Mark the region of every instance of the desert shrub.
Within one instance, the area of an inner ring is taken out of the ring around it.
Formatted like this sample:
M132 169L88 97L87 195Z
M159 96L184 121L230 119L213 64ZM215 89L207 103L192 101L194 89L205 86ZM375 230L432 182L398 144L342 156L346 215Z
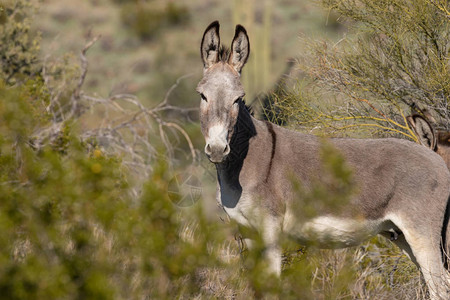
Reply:
M34 150L28 136L40 126L39 119L31 117L39 104L31 99L27 87L7 88L4 83L0 87L0 118L2 122L0 128L0 229L3 233L0 238L0 289L2 296L11 299L44 299L55 298L82 299L153 298L169 298L192 295L199 291L194 271L211 265L215 258L209 254L214 247L207 248L207 241L213 242L218 234L202 219L201 212L195 214L200 232L195 235L195 244L179 237L182 221L177 210L168 197L167 186L170 177L164 163L160 162L145 186L140 197L136 200L129 191L127 173L118 157L109 155L97 149L89 150L79 139L74 128L68 126L64 133L65 151L59 151L50 145Z
M337 13L352 26L350 33L336 44L320 41L303 40L309 47L310 51L299 58L298 67L303 70L306 77L302 82L303 87L292 91L274 105L280 110L285 110L280 117L291 117L291 122L324 130L328 132L343 131L347 134L351 131L358 131L360 135L386 135L401 136L417 141L405 118L407 114L426 108L431 111L440 127L446 127L450 122L450 108L447 100L450 92L450 76L448 66L448 53L450 42L448 23L448 3L424 0L416 1L397 0L393 1L321 1L329 9Z
M94 134L83 135L75 125L77 120L83 113L80 90L87 67L84 60L79 68L68 56L42 67L37 57L38 39L32 48L27 46L29 27L20 32L10 28L23 28L29 20L16 15L28 6L17 6L23 1L16 1L14 8L5 7L8 14L1 32L2 48L6 53L18 45L26 58L20 68L12 69L11 60L3 61L0 80L0 230L5 233L0 237L0 289L2 297L10 299L46 299L65 298L72 299L163 298L174 298L198 293L198 288L194 271L210 264L216 256L210 256L205 241L214 241L213 232L202 219L202 212L196 213L201 231L194 244L179 238L182 219L178 216L179 212L167 196L167 183L170 178L166 162L153 162L151 177L138 195L130 190L131 178L121 156L100 150ZM74 112L74 103L81 108ZM16 37L26 42L16 41Z
M166 16L167 20L170 25L176 25L186 23L189 19L189 13L187 8L183 6L178 5L173 2L169 2L166 7Z
M98 261L97 270L89 269L88 265L95 264L85 255L95 248L90 238L92 223L86 213L90 205L102 205L101 220L107 223L109 215L105 200L114 206L122 189L113 187L120 183L116 166L111 163L108 168L107 159L101 158L95 159L86 154L82 146L71 143L69 155L65 156L49 147L37 152L30 147L29 135L39 125L32 116L35 104L29 101L26 90L22 88L6 89L3 83L1 87L2 101L0 107L0 114L3 121L0 136L1 141L2 193L1 207L2 231L2 262L0 287L2 294L11 299L56 298L78 290L79 295L102 294L103 283L96 273L107 267L104 262ZM102 192L104 188L113 192L108 195ZM90 288L87 279L92 279Z
M58 298L79 299L164 298L194 297L199 291L197 270L221 265L212 253L217 248L214 241L221 235L205 221L201 210L194 213L198 230L195 234L195 243L187 238L180 238L184 218L168 197L167 185L171 177L164 154L157 155L161 160L145 160L144 164L152 168L151 177L140 180L146 182L137 194L131 188L134 182L125 161L124 151L141 145L130 141L129 132L135 133L146 146L148 137L125 121L130 131L115 136L121 145L122 154L105 151L104 146L100 149L98 135L92 132L82 132L76 125L86 109L84 105L88 99L97 103L113 103L85 95L80 91L87 69L86 52L90 44L83 49L81 65L76 65L70 55L49 61L42 67L39 60L29 60L26 68L39 70L34 73L18 69L8 74L9 62L4 64L0 78L0 230L5 233L0 237L0 290L2 297L9 299L53 299ZM1 31L4 49L13 49L16 40L7 40L9 31ZM10 17L8 26L21 28L28 19ZM38 45L38 40L35 48L23 47L24 55L34 55ZM143 111L143 106L129 94L125 100L129 100ZM167 124L160 118L161 126L183 129L175 124ZM113 128L107 137L111 137L121 129ZM164 128L158 128L162 136ZM164 111L163 104L157 108Z
M123 24L132 30L138 37L144 40L152 39L163 27L178 25L186 23L189 19L189 13L186 7L180 5L173 2L168 2L165 6L160 7L151 1L146 2L142 1L136 1L132 2L131 1L122 4L121 13L121 17Z
M0 20L0 74L4 79L7 84L26 81L28 77L38 75L42 67L39 63L40 39L40 34L32 30L31 24L32 22L32 14L36 8L28 1L23 0L19 1L5 1L1 3Z

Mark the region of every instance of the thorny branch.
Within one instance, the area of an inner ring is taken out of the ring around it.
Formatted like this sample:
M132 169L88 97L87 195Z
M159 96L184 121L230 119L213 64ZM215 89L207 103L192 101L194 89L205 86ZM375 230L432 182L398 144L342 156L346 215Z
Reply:
M191 139L185 129L179 124L165 120L164 113L169 111L185 117L190 122L189 114L198 108L186 108L170 105L169 100L172 93L179 85L182 80L193 75L189 74L180 77L169 89L161 102L152 108L145 107L135 95L125 94L118 94L105 98L98 97L85 94L82 89L85 81L88 69L88 61L86 55L88 51L101 36L97 36L88 41L81 51L80 56L80 74L74 89L70 96L70 103L62 103L60 91L50 91L51 95L48 110L59 116L54 118L51 125L35 133L33 137L33 147L39 148L52 143L60 137L64 127L71 122L77 122L89 111L96 119L102 113L101 122L93 122L95 127L82 130L80 135L82 140L109 153L119 155L125 165L138 174L140 178L148 178L152 170L152 164L160 153L159 149L162 144L172 162L176 144L169 139L169 134L173 137L182 136L189 151L189 157L193 162L197 161L197 154ZM51 79L47 72L47 67L44 65L44 80L47 84Z

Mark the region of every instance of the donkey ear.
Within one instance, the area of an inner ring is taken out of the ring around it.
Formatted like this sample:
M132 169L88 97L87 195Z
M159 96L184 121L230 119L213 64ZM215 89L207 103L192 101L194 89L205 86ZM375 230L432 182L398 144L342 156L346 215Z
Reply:
M220 41L219 28L220 26L218 21L214 21L207 27L204 33L202 40L200 49L202 61L203 61L204 69L208 68L215 63L217 63L219 58L219 51Z
M435 151L437 142L436 137L435 131L431 125L426 119L419 115L414 115L412 116L408 116L407 119L414 131L418 138L420 143L434 151Z
M235 35L232 42L231 47L231 54L228 63L239 73L240 73L247 60L249 56L250 50L250 45L248 36L246 31L244 27L240 25L237 25L235 31Z

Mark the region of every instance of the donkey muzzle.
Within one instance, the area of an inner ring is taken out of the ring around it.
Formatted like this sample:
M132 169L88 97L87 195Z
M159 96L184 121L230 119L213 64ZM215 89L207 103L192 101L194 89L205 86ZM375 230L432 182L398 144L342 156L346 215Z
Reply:
M221 163L227 156L230 152L230 148L228 144L211 144L207 143L205 147L205 152L210 161L214 163Z
M230 152L230 147L228 143L228 128L221 124L217 124L212 126L208 129L208 134L206 140L205 152L210 161L214 163L221 163L226 157Z

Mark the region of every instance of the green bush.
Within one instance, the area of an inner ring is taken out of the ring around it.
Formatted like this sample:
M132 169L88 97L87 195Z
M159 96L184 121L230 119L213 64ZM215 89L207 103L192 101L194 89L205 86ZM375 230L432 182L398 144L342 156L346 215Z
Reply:
M283 116L291 117L292 122L332 132L339 130L345 135L354 130L358 135L398 136L418 141L404 117L412 112L425 108L432 112L439 126L449 128L450 108L448 100L450 93L450 77L448 65L448 53L450 38L448 24L448 3L425 0L412 1L404 0L387 1L353 0L343 1L325 0L321 1L326 8L340 15L340 18L352 25L350 33L335 44L327 42L304 39L310 50L299 58L298 67L304 71L306 75L303 88L289 93L289 97L283 97L275 107L280 110L284 109Z
M185 23L189 20L189 11L183 6L170 2L163 8L155 7L155 4L151 2L146 2L136 1L133 4L129 2L122 4L121 15L122 22L136 34L140 39L147 40L153 38L161 29L168 26L181 25Z
M206 242L215 240L205 222L194 244L178 238L182 220L167 195L168 174L162 161L146 185L140 199L133 199L128 189L127 175L118 158L109 156L97 149L90 151L76 138L76 131L68 128L65 137L66 148L63 153L48 146L36 151L30 145L29 136L40 123L32 116L36 103L29 100L27 88L6 88L4 84L0 86L0 117L2 121L0 129L0 232L0 291L2 296L11 299L52 299L56 298L85 299L141 298L145 296L152 298L173 298L198 292L194 270L210 265L214 258L208 256ZM197 220L203 221L199 213Z
M177 25L186 23L189 19L189 13L186 7L177 5L173 2L169 2L166 7L166 16L168 24L173 25Z
M24 82L29 78L39 74L42 67L39 63L40 39L40 34L32 30L31 24L32 22L32 14L35 9L29 1L20 0L22 1L7 1L1 5L0 18L0 77L4 78L7 84L13 84L17 82Z

